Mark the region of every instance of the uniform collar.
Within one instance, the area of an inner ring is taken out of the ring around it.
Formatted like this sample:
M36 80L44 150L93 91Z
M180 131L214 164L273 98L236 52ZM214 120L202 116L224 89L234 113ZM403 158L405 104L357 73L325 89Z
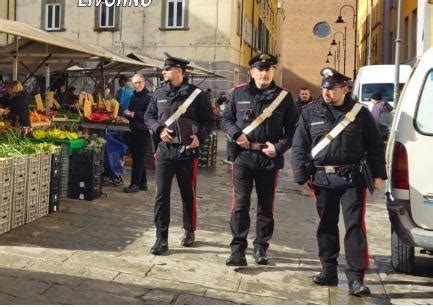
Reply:
M268 88L264 89L258 89L253 78L252 78L248 84L248 90L250 94L255 95L261 95L266 96L274 94L275 91L277 87L276 86L274 81L272 81L272 82Z

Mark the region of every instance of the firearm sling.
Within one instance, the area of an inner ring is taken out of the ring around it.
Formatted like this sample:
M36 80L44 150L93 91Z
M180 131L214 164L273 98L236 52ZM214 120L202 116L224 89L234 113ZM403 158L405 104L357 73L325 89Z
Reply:
M191 94L185 101L182 105L179 106L175 113L173 113L164 123L165 127L170 127L176 120L180 118L180 116L184 114L195 99L202 91L201 89L197 88Z
M312 158L314 159L316 155L328 146L331 142L333 140L351 123L355 121L356 117L363 106L359 103L355 103L355 104L351 110L345 114L342 120L324 137L312 148L311 153Z
M274 111L280 104L284 99L287 96L288 92L284 90L283 89L280 93L269 106L265 108L261 114L249 125L245 128L242 131L246 136L259 126L268 118L272 115Z

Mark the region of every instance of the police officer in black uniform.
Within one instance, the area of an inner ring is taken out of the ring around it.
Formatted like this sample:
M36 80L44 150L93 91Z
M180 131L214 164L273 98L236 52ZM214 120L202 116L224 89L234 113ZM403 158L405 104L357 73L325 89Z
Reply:
M221 117L221 124L224 131L234 140L233 144L236 148L237 156L234 160L233 173L234 196L230 222L233 238L230 244L231 248L231 255L225 263L229 266L247 266L245 251L247 247L247 237L250 225L250 218L249 213L253 183L255 182L258 199L257 210L256 237L253 243L254 247L254 258L256 263L263 265L269 262L266 254L274 227L273 209L274 197L279 169L283 168L284 160L283 154L290 148L298 116L297 108L290 93L288 93L271 115L259 126L247 135L242 130L248 126L274 101L283 89L277 86L273 81L277 60L274 56L266 54L259 54L251 59L249 63L251 67L250 73L252 78L249 83L237 87L231 94L227 105Z
M369 164L374 188L379 190L383 179L387 178L385 169L384 146L380 133L368 109L362 107L352 122L325 147L316 154L312 154L312 149L328 134L333 129L356 104L348 94L347 82L349 78L330 68L325 68L320 72L323 77L322 86L322 97L303 108L293 141L292 152L292 164L294 175L294 180L314 192L320 220L317 231L319 254L322 266L321 273L313 277L313 282L318 285L325 286L334 286L338 285L337 260L340 251L338 222L341 203L346 231L344 242L347 265L346 273L349 283L349 293L356 296L370 295L370 290L363 283L365 273L369 262L365 224L366 194L365 165L361 161L366 160Z
M176 175L182 199L183 211L183 226L185 233L181 241L181 245L187 247L192 246L195 239L196 221L196 179L198 163L198 147L208 136L212 120L212 111L205 94L201 91L195 98L184 114L172 124L166 127L165 123L192 94L197 88L194 84L189 84L185 76L186 68L189 62L180 58L173 57L165 52L163 74L166 84L155 91L151 102L145 115L145 122L155 135L160 137L156 153L156 182L157 186L155 208L156 241L151 249L151 253L158 255L168 251L168 237L170 218L170 195L173 176Z

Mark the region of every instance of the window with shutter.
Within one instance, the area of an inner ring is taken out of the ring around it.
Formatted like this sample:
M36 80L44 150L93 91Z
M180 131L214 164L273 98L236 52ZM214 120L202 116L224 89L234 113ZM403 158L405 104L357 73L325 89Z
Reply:
M42 2L42 28L48 31L60 31L64 30L65 0L46 0Z
M188 0L164 0L162 7L162 18L161 29L168 30L188 29Z

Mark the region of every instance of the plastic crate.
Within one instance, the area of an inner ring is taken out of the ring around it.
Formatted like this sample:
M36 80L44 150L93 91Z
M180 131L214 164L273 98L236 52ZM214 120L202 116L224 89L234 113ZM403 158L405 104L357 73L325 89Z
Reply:
M48 200L44 200L46 201L41 201L38 207L37 214L37 218L40 218L44 216L48 215L49 211L49 204Z
M24 192L21 193L21 194L14 196L11 215L11 229L13 229L24 224L25 222L26 217L25 212L25 206L27 198Z
M13 167L14 161L12 158L8 158L6 159L0 158L0 188L1 188L5 181L9 181L13 176Z
M51 213L59 211L60 202L56 202L58 203L49 203L48 213Z
M69 173L70 175L70 159L67 153L67 146L63 144L62 147L61 159L60 174L60 197L64 198L68 197Z
M40 170L40 175L42 178L45 177L50 177L51 169L51 156L52 156L51 152L44 152L46 153L41 153Z
M26 216L25 223L28 223L33 221L37 219L38 217L38 207L35 203L35 205L29 206L27 207L26 212Z
M10 229L10 216L8 215L0 215L0 234L2 234L8 232Z
M13 160L13 171L14 177L22 175L23 176L25 176L27 172L27 156L22 156L18 157L14 157Z
M38 176L40 175L40 171L41 155L38 153L34 154L32 154L27 156L28 174L28 176Z

